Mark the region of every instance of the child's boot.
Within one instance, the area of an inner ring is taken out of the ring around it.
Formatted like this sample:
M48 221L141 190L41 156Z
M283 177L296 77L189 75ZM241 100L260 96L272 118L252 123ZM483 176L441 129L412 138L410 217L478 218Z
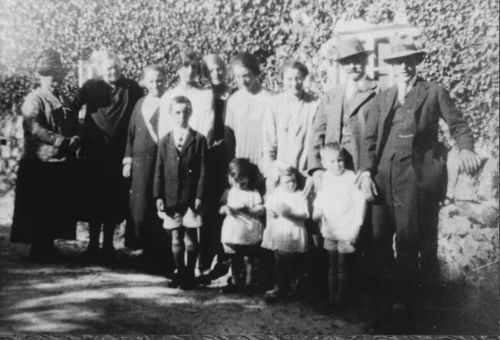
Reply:
M236 293L241 291L241 286L243 270L243 260L241 256L235 254L231 258L231 276L228 280L228 285L222 288L222 294L231 294Z

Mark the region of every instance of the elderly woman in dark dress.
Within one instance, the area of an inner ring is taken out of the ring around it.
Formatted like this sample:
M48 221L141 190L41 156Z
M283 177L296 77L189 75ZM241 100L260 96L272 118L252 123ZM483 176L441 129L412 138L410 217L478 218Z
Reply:
M96 66L99 77L88 81L78 91L75 100L75 106L78 110L86 104L86 112L83 125L82 144L82 150L81 154L85 168L85 177L84 181L87 194L84 202L86 214L83 218L89 222L89 243L85 256L90 259L96 259L99 254L99 241L101 226L103 227L103 256L108 258L114 255L113 237L116 225L125 219L128 214L128 182L122 175L122 163L126 146L128 125L132 112L137 101L142 95L142 91L135 81L124 78L121 74L121 59L113 52L106 50L94 53L91 59Z
M75 238L76 222L71 196L75 153L80 144L80 139L77 135L78 129L78 116L70 107L67 100L58 91L66 73L61 63L60 55L54 50L43 51L37 61L36 70L40 83L38 88L29 93L22 107L24 136L24 152L19 165L13 221L11 232L11 242L31 243L30 259L41 261L55 260L59 252L54 245L54 238Z

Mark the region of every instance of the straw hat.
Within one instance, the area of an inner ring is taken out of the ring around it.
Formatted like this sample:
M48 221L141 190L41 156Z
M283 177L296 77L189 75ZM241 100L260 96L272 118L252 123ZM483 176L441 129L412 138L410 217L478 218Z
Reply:
M418 49L415 44L413 40L405 39L407 38L398 37L391 40L390 50L390 54L383 59L387 63L394 63L395 61L410 57L415 56L420 58L419 62L423 61L423 59L426 55L426 51Z
M340 62L354 56L363 55L367 55L371 53L371 51L365 50L361 42L358 38L353 37L345 40L339 40L337 46L337 52L336 61Z
M59 53L52 49L47 49L42 52L37 59L36 64L36 71L41 75L51 74L55 72L64 72L66 71L62 64L61 59Z

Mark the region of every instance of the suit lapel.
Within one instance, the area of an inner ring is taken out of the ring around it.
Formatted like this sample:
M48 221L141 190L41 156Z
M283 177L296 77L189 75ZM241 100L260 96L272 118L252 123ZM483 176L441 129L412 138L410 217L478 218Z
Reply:
M350 111L348 114L348 117L351 117L356 111L372 94L372 92L361 92L357 91L352 101L348 107Z
M403 108L410 110L411 114L415 114L415 125L416 127L420 118L421 111L419 109L427 97L428 93L428 87L426 83L418 79L413 89L411 89L406 98Z
M331 123L327 125L337 128L334 130L333 141L340 141L342 126L342 115L344 94L345 90L345 86L341 88L334 88L332 92L333 92L331 101L332 103L327 113L331 120Z
M389 117L393 107L397 99L397 88L398 87L394 86L390 88L386 92L383 104L383 111L381 116L381 120L382 120L384 127L387 123L387 120Z
M377 143L379 152L381 151L382 142L384 144L389 131L393 115L392 114L394 105L397 99L397 88L398 87L394 86L390 88L384 93L385 97L383 101L383 105L381 114L380 119L381 124L379 124L379 129L378 133L379 139Z

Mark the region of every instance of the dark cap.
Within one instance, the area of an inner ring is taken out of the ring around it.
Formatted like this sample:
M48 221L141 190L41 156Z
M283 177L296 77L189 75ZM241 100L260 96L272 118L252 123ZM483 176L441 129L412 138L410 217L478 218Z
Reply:
M52 49L47 49L42 52L39 56L36 62L36 70L40 75L44 75L51 74L55 72L65 72L64 68L61 61L60 54Z

